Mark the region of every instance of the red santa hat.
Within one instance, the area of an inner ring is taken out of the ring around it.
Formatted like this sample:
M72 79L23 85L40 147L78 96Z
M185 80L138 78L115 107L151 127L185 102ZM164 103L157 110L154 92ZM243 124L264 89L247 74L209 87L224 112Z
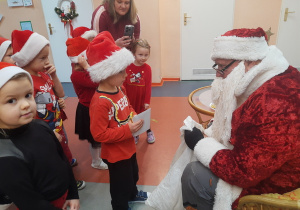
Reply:
M0 62L1 62L3 58L7 51L7 50L11 44L11 41L5 38L1 37L0 38Z
M98 83L102 80L104 80L107 78L120 72L133 62L134 62L134 58L131 52L125 48L121 48L116 45L114 40L111 34L107 31L103 31L97 35L89 45L86 52L88 62L91 66L88 70L91 78L93 82Z
M37 33L28 30L22 31L14 30L12 33L12 44L14 56L13 54L12 59L17 62L16 63L19 67L23 67L25 66L33 60L45 46L49 44L49 41L43 36Z
M0 62L0 88L2 88L11 78L17 74L22 73L26 74L29 79L31 83L32 84L33 84L31 76L28 72L22 69L21 68L9 63L4 62Z
M219 37L215 38L214 43L213 49L211 57L212 60L218 59L225 59L244 60L251 61L262 60L266 55L269 50L269 47L267 43L267 37L265 31L260 27L256 29L248 29L244 28L240 29L235 29L227 32Z
M77 37L81 37L87 39L91 38L96 37L97 33L97 32L86 27L82 26L83 27L78 27L73 30L72 35L73 38Z
M88 40L81 37L77 37L75 38L71 38L67 39L66 43L67 49L67 54L72 63L78 63L78 57L80 56L84 56L86 59L86 50L90 42Z

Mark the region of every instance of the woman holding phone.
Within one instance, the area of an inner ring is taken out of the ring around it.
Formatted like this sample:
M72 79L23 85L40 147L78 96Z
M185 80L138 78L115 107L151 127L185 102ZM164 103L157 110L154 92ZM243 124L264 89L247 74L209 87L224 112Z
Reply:
M91 25L91 29L97 31L98 33L104 31L109 31L112 35L115 40L116 44L120 47L128 47L132 43L132 39L138 39L140 35L140 23L139 18L137 14L137 10L135 5L134 0L103 0L102 4L96 8L92 15ZM127 25L134 25L134 32L132 38L130 36L124 35L125 27Z

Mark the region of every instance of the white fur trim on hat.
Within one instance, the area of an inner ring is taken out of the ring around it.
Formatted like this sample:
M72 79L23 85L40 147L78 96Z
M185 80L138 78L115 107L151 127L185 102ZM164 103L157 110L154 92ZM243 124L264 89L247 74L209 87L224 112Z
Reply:
M2 68L0 71L0 88L1 88L15 75L19 73L23 73L27 74L28 77L31 83L32 84L33 84L31 76L28 72L16 66L9 66Z
M220 143L215 139L211 137L207 137L200 140L196 145L194 149L194 153L197 159L205 166L209 168L209 165L213 156L220 150L224 149L228 149L227 147Z
M87 31L80 36L83 38L88 39L94 37L98 36L97 35L97 32L94 30L89 30L91 31Z
M218 59L225 59L244 60L251 61L262 60L266 55L268 53L269 47L265 39L265 37L247 37L227 36L221 36L214 39L214 45L211 57L212 60Z
M86 52L86 50L85 50L82 52L77 56L69 56L69 60L70 59L72 63L78 63L78 57L81 56L82 56L86 59L87 59Z
M130 51L125 48L120 49L120 50L113 52L111 56L107 57L107 59L101 61L93 65L89 68L88 69L91 79L93 82L98 83L103 80L104 80L109 77L118 73L123 70L125 70L127 66L134 62L134 57Z
M49 42L44 36L40 35L37 33L32 33L20 51L16 53L12 56L12 59L17 62L16 63L19 67L23 67L25 66L32 61L47 44L49 44Z
M8 40L3 42L2 43L0 47L0 60L1 62L8 48L11 44L11 42L12 41Z

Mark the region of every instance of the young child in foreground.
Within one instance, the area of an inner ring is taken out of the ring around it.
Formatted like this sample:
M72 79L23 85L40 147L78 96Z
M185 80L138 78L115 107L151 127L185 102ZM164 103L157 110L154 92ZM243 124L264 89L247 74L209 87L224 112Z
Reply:
M66 155L69 161L72 166L77 164L77 160L73 157L68 145L67 139L63 129L63 122L60 107L64 93L62 85L56 73L56 69L54 65L50 63L48 56L49 56L50 48L49 41L43 36L37 33L34 33L28 30L22 31L14 30L12 33L12 43L13 53L12 59L15 61L17 66L21 67L29 73L33 79L34 89L34 96L37 106L37 112L35 118L44 120L50 127L59 140ZM85 185L84 181L78 180L78 189L82 189Z
M36 113L36 104L33 95L32 79L29 73L14 65L1 62L0 65L0 166L1 170L0 177L0 194L5 194L20 210L42 210L67 209L67 205L73 210L79 209L79 198L75 180L69 163L64 154L60 144L53 132L46 123L40 120L32 120Z
M132 53L125 48L119 48L115 43L113 38L109 32L105 31L98 34L89 45L86 52L88 61L91 66L88 70L92 81L99 84L97 89L91 101L90 108L91 132L95 140L101 142L102 146L101 158L108 165L110 180L110 191L112 200L111 203L114 210L129 210L128 202L144 202L148 197L148 192L138 191L136 184L138 180L138 166L136 156L136 149L133 136L133 133L137 132L143 125L143 121L131 122L132 116L136 114L130 105L126 95L121 87L126 77L126 67L134 61Z
M13 64L16 63L12 60L11 56L13 55L13 50L11 45L11 41L2 37L0 37L0 62L5 62Z
M89 148L92 159L91 167L98 169L108 169L107 165L104 163L100 157L101 151L101 143L94 140L90 131L90 125L89 108L91 100L94 94L98 84L91 81L89 74L86 69L90 67L87 62L85 53L90 41L80 36L74 38L70 38L66 41L67 49L67 54L71 61L72 69L71 79L76 94L79 100L76 110L75 125L75 133L78 134L80 140L86 140L90 143Z
M131 50L134 56L135 61L127 67L126 72L128 76L127 77L124 83L124 86L126 90L130 103L134 109L138 114L150 108L150 104L151 92L152 74L151 67L146 63L150 56L150 46L145 39L139 39L134 41ZM150 145L155 142L155 137L150 128L147 132L147 141ZM137 145L140 136L135 136L135 142Z

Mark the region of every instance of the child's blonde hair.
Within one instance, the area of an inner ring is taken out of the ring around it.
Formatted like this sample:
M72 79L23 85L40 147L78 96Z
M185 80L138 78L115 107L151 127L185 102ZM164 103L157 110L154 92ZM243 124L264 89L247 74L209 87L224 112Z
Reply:
M133 42L131 50L134 55L138 46L148 49L150 53L150 48L151 48L148 42L146 41L148 40L142 39L138 39Z
M134 2L134 0L130 0L130 6L129 10L125 16L130 20L132 24L136 24L138 20L137 17L137 12L138 12ZM114 24L118 22L120 18L115 11L114 4L115 0L103 0L102 4L105 4L103 3L108 2L108 11L111 16L112 16L114 21L113 22Z

